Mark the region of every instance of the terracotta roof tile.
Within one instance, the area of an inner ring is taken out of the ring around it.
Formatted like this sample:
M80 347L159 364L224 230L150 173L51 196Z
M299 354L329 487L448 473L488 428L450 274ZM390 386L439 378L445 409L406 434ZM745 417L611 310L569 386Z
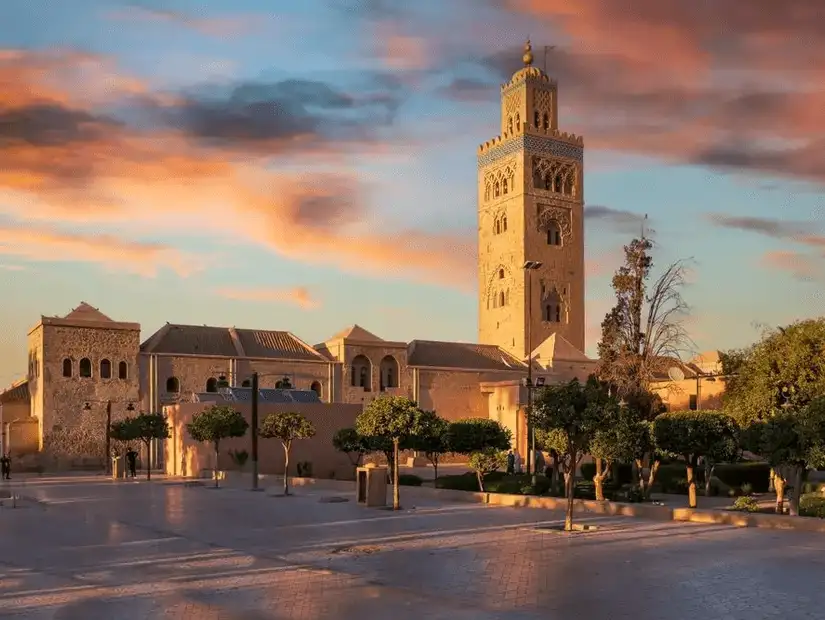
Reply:
M467 343L427 341L415 340L410 345L408 360L409 366L421 366L453 368L463 368L477 370L521 370L526 369L526 365L496 345L486 345Z
M180 325L170 324L165 326L142 345L140 350L161 354L180 354L234 357L238 354L229 330L221 327Z
M292 334L284 331L275 331L240 329L235 329L242 348L247 357L258 358L266 358L292 360L326 360L322 355L304 343Z

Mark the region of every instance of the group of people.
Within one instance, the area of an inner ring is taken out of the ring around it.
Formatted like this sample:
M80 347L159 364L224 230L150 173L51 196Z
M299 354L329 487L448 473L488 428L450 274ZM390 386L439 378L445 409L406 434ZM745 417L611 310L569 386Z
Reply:
M506 473L509 475L522 473L522 463L520 454L516 451L510 450L507 456L507 468ZM543 472L545 469L545 460L542 452L537 450L535 454L534 472Z
M10 480L11 460L9 454L5 453L0 458L0 474L3 478L1 479Z

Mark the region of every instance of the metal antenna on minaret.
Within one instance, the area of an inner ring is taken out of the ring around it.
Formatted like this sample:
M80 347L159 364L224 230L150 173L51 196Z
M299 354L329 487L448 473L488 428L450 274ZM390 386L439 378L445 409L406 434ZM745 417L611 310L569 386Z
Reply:
M549 46L545 45L544 48L544 69L545 75L547 72L547 55L549 50L554 49L555 49L556 45Z
M642 240L646 239L647 228L648 214L645 214L641 223L641 236Z

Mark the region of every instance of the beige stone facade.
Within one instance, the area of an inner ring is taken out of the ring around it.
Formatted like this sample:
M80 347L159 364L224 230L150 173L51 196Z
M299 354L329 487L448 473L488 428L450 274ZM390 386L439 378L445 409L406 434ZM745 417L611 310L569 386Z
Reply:
M305 394L314 391L325 405L365 405L381 395L405 395L450 420L471 417L493 417L512 429L516 447L524 448L523 408L528 394L523 385L530 359L534 376L549 382L588 377L597 363L584 355L583 139L558 131L558 89L556 83L534 66L528 52L524 66L501 90L501 135L478 149L479 297L479 344L417 340L408 343L386 340L355 324L314 347L287 331L167 324L140 343L140 325L115 321L85 303L64 317L44 317L29 333L29 365L26 384L29 414L39 427L39 445L56 429L81 425L105 430L105 404L110 401L113 420L133 410L157 412L180 403L207 402L222 380L235 387L249 386L253 372L258 374L260 388L277 388L285 381ZM541 267L532 273L523 268L525 261L541 261Z

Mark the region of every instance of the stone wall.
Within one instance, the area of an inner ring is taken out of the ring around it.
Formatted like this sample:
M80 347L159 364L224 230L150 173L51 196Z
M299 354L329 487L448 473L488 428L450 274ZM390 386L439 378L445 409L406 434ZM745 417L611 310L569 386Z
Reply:
M351 427L362 408L357 405L314 403L298 403L290 404L260 403L259 418L262 423L267 414L287 411L301 413L315 425L316 435L310 439L294 441L290 456L290 474L297 475L297 462L311 462L313 476L322 478L352 479L353 467L346 455L335 450L332 444L332 437L339 428ZM211 405L196 403L182 403L166 408L171 430L171 438L166 441L165 460L168 474L199 478L202 469L213 469L214 451L212 446L194 442L187 433L185 427L195 414L206 409ZM259 439L259 474L283 474L284 452L281 443L274 439ZM251 454L250 433L243 437L227 440L220 444L218 470L229 470L235 468L228 453L233 450L245 450ZM250 405L243 403L233 403L233 407L244 415L248 422L251 418Z
M36 394L42 389L42 430L45 444L52 437L70 432L78 436L61 442L61 451L88 451L90 445L105 443L106 401L112 401L112 421L129 415L127 405L139 403L139 377L138 366L139 330L91 328L51 325L42 325L42 374L31 393ZM84 358L91 360L92 377L79 377L79 362ZM101 378L101 362L105 359L111 362L111 378ZM67 357L72 363L72 377L63 377L63 362ZM127 362L127 379L119 379L118 368L120 361ZM87 402L91 410L83 409Z
M429 370L422 368L419 372L419 407L428 410L434 410L440 416L451 421L473 417L489 417L489 394L483 393L480 386L482 382L489 379L491 373L451 370ZM513 378L507 373L502 373L501 381Z

